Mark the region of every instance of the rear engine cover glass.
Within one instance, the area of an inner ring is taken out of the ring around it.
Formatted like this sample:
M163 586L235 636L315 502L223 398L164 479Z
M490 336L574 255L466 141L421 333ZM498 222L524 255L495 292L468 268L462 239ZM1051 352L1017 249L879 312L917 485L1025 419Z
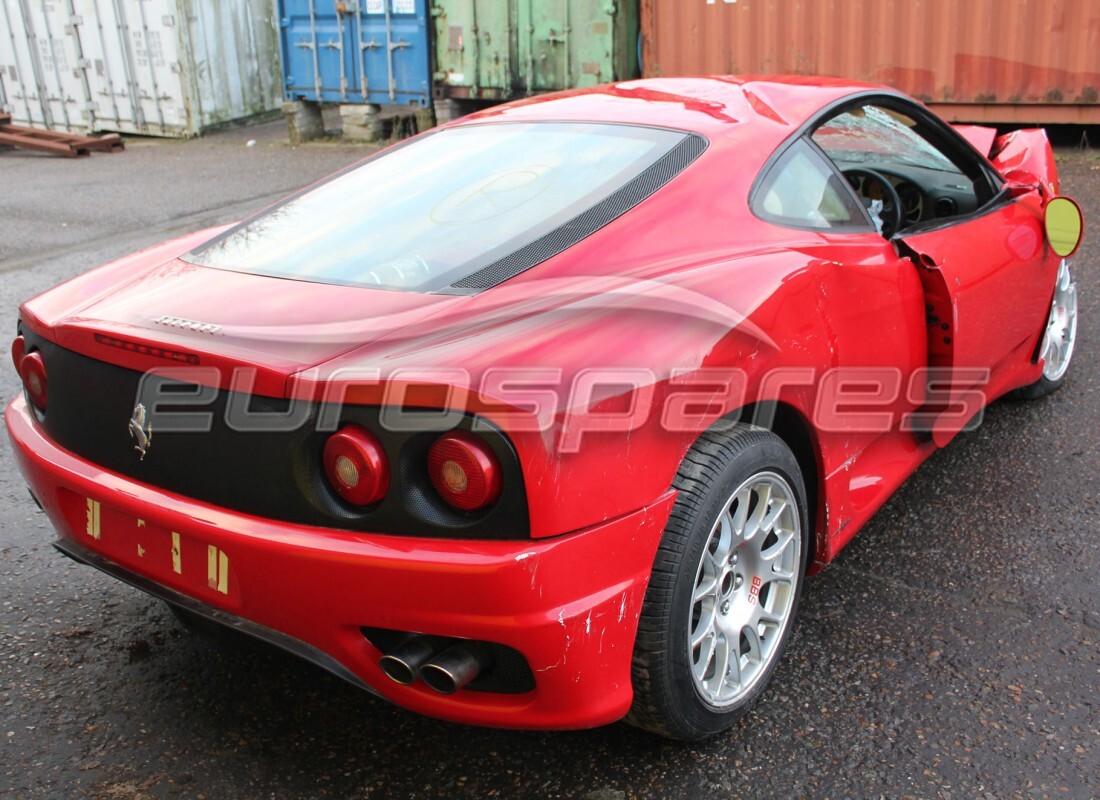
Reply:
M530 243L596 205L650 167L686 137L683 132L623 125L575 123L505 123L446 129L391 150L265 212L184 257L190 264L325 283L432 292L450 285Z

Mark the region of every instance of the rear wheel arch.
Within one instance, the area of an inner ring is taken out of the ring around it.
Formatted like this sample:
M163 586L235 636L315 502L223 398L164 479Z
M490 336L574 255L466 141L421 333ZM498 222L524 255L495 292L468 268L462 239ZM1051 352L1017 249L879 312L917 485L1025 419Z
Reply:
M720 432L731 429L734 424L745 423L770 431L780 437L793 453L801 472L807 495L806 499L811 523L812 549L809 567L811 575L823 566L826 549L827 527L824 476L819 442L808 419L797 407L781 401L760 401L729 412L702 434L699 439L708 433Z
M638 627L632 662L634 698L627 722L674 739L698 740L727 729L748 713L767 686L785 650L810 556L813 522L799 465L793 451L778 434L737 418L721 420L700 435L680 465L674 486L680 491L656 555Z

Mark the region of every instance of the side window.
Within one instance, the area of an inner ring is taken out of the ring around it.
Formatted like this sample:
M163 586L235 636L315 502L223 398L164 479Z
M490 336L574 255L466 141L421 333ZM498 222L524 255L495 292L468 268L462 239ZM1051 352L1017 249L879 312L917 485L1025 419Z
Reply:
M808 144L800 140L794 144L774 163L753 195L752 210L758 216L769 221L794 227L821 229L844 228L866 230L870 228L862 211L848 190L830 167Z

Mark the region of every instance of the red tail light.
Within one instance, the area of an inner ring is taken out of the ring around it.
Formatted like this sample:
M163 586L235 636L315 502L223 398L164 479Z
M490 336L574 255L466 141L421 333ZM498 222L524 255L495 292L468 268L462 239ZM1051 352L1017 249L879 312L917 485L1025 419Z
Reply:
M323 450L323 463L328 480L337 493L350 503L360 506L372 505L382 499L388 490L390 479L388 463L383 449L372 433L360 426L348 424L327 440Z
M26 349L25 341L22 336L18 336L12 341L11 352L12 359L16 370L22 377L22 362Z
M46 370L40 353L36 351L23 356L20 361L20 374L31 402L40 410L45 411L48 397Z
M441 437L429 448L428 459L429 477L436 490L447 503L462 510L474 510L486 507L497 500L501 491L501 472L499 463L492 451L485 443L473 435L462 432L452 432Z

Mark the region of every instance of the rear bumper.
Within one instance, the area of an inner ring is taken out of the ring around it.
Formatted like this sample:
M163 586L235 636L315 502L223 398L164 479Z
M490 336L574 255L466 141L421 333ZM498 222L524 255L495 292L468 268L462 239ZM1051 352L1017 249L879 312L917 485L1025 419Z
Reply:
M631 704L630 661L636 627L655 552L674 499L672 491L641 510L576 533L541 541L458 541L352 533L280 523L203 504L112 474L62 449L44 436L19 397L7 407L6 422L21 470L60 535L58 548L146 591L278 644L410 710L463 723L522 728L578 728L610 723L625 714ZM515 695L464 690L446 697L422 685L402 686L388 680L377 665L381 653L363 637L362 626L495 642L516 649L527 659L535 679L535 690Z

